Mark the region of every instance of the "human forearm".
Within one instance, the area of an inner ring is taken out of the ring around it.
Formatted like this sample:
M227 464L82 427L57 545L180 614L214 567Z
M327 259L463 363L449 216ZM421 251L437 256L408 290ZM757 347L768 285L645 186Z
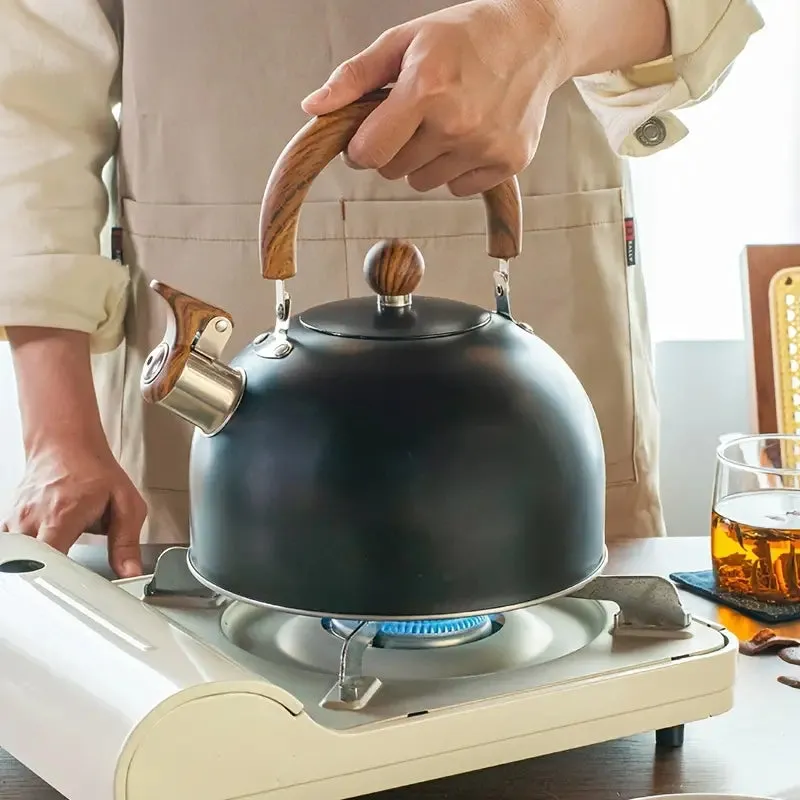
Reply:
M111 107L118 97L119 48L116 36L101 8L120 5L89 0L72 0L68 3L0 3L0 28L3 32L3 56L0 60L0 339L5 338L4 326L46 326L90 333L93 351L113 350L121 340L128 280L125 267L100 255L100 232L108 216L108 196L100 172L115 150L117 130Z
M104 445L105 437L101 423L92 377L88 334L70 330L28 327L8 327L7 332L12 352L22 424L25 450L28 455L35 452L48 442L67 439L94 445Z
M139 535L147 510L144 500L113 456L104 435L92 379L89 334L65 329L8 326L7 333L13 354L27 463L10 510L0 522L0 531L9 531L35 537L66 554L83 532L102 532L108 535L110 563L119 577L131 577L141 574Z
M567 78L629 68L668 56L671 52L670 33L670 19L665 0L524 0L543 7L553 17L563 45L567 68Z

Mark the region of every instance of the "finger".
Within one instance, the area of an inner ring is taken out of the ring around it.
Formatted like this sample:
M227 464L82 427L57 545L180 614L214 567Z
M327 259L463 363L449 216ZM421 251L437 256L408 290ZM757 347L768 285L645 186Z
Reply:
M424 122L416 131L408 143L402 147L395 157L379 170L381 175L390 180L394 180L405 177L426 167L444 154L444 145L436 140L433 136L427 135Z
M146 515L127 494L121 491L112 497L108 528L109 563L116 574L122 578L140 576L142 571L140 540L141 529Z
M39 528L39 520L37 516L29 513L20 514L18 508L7 514L2 524L2 531L5 532L25 535L36 538Z
M465 197L479 194L497 186L510 176L508 171L496 168L478 168L465 173L452 181L448 181L448 187L453 195L457 197Z
M69 520L64 520L55 525L44 523L39 526L36 538L63 553L67 554L69 550L83 532L83 525Z
M422 168L410 173L407 178L409 185L417 191L424 192L447 184L469 171L469 164L462 158L453 153L448 153L438 157Z
M398 83L385 101L370 114L353 137L347 149L348 157L359 166L370 169L379 169L387 165L413 137L422 122L423 114L420 103L410 88Z
M301 106L306 113L313 115L327 114L354 102L367 92L380 88L396 80L401 70L403 57L414 36L411 26L400 26L387 31L368 47L357 55L338 66L322 86L310 94L302 101Z

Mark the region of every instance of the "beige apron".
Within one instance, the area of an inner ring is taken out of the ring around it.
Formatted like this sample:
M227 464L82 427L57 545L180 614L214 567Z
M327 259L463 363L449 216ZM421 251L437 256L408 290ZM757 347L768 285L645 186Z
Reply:
M163 409L144 406L137 389L143 360L164 333L165 307L145 286L154 277L232 312L236 328L226 355L230 357L273 322L274 288L260 277L256 236L260 200L270 168L283 146L306 120L299 101L324 80L335 66L373 41L385 28L449 5L441 0L410 0L376 3L372 0L135 0L118 9L123 49L121 136L118 158L119 225L124 230L122 260L129 266L133 285L125 347L95 360L102 414L113 449L149 501L150 514L144 540L182 542L188 538L187 466L191 428ZM606 451L608 487L607 538L661 535L663 526L657 491L657 418L641 271L626 262L623 172L602 131L570 83L553 97L537 158L520 179L524 202L524 254L511 265L512 310L567 360L589 392L600 421ZM389 183L376 174L352 171L337 160L315 182L301 216L298 276L290 283L295 312L319 302L369 293L360 270L369 245L388 236L412 239L423 251L427 267L422 291L487 306L493 305L492 261L485 254L482 200L452 198L445 189L418 196L402 181Z

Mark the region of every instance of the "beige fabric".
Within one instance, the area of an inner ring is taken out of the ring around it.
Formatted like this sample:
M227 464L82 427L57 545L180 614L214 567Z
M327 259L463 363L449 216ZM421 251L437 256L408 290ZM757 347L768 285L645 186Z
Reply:
M298 104L337 64L371 42L384 28L443 6L442 0L374 4L374 0L249 1L137 0L121 6L122 0L12 3L0 8L0 25L18 44L0 62L0 206L2 210L0 324L45 324L90 331L98 354L94 363L104 422L114 451L149 498L151 512L145 536L151 540L184 541L187 535L186 471L190 430L165 411L143 406L137 385L143 359L163 333L164 311L145 287L153 276L231 311L237 324L229 355L271 324L272 288L259 278L256 240L258 206L271 163L305 118ZM760 21L748 1L710 2L701 13L689 3L672 0L673 42L683 47L669 63L584 79L564 86L552 100L538 156L520 179L525 208L524 254L512 266L512 309L565 357L586 386L601 422L608 465L608 537L663 533L657 493L657 420L641 270L626 264L622 218L631 211L622 168L613 151L634 148L635 130L658 106L668 131L662 147L681 137L668 110L706 95ZM483 211L479 200L454 200L443 190L419 197L402 182L389 183L372 173L354 173L337 161L315 182L302 215L299 274L291 284L296 311L318 302L367 292L359 270L369 244L387 235L411 238L423 249L428 267L423 290L488 305L492 302L491 264L484 252ZM119 92L123 102L118 150L119 194L117 209L124 231L124 267L99 258L93 243L105 214L98 170L116 145L107 107ZM128 308L121 347L118 321L128 279ZM117 35L125 56L117 79ZM42 70L42 53L54 61Z
M763 20L751 0L666 0L671 22L671 57L627 70L580 78L575 81L586 103L603 125L612 147L621 156L647 156L673 145L688 135L687 127L670 111L695 104L711 95L728 75L733 56L743 48L749 36L763 27ZM644 145L636 137L635 130L649 118L657 115L667 128L667 138L657 145Z

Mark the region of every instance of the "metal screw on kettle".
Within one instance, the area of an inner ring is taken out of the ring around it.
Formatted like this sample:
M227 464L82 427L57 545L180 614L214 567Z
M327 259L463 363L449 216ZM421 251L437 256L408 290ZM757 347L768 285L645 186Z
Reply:
M150 383L158 376L169 354L169 347L166 343L162 342L154 351L149 354L145 362L142 378L145 383Z

